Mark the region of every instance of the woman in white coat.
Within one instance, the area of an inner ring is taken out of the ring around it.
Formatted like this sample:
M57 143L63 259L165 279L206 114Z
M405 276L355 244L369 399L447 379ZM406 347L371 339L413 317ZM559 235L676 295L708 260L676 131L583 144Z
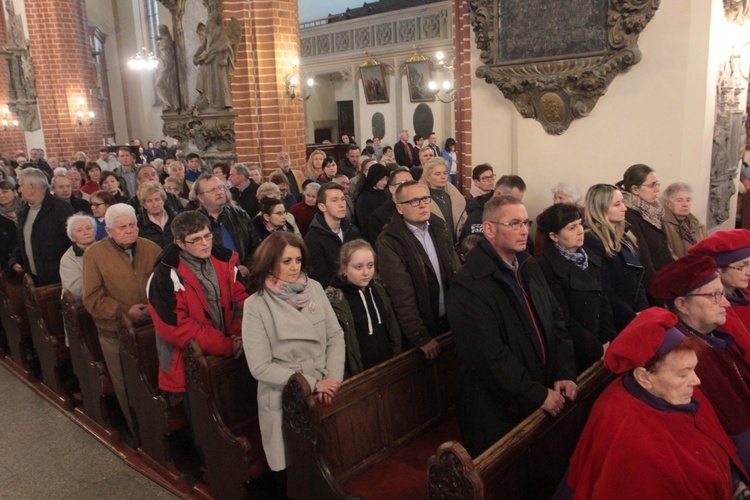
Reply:
M308 277L304 271L309 263L308 253L302 238L287 232L275 232L266 238L255 252L253 268L250 275L251 288L256 292L245 302L242 332L243 344L250 371L258 383L257 391L260 427L264 449L269 466L275 472L276 494L284 499L286 493L285 452L282 431L282 390L291 376L300 372L312 388L319 404L330 405L338 390L344 375L345 347L343 331L321 285Z

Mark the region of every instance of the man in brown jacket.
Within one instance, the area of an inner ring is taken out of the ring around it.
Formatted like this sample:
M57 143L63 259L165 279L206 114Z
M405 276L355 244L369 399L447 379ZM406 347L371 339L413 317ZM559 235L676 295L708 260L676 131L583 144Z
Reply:
M150 319L146 295L147 283L161 250L159 246L145 238L139 238L135 210L127 204L115 204L106 211L105 220L108 237L89 247L83 256L83 304L91 315L96 325L102 350L117 397L129 426L133 430L119 355L118 325L122 314L127 314L136 322L143 322Z

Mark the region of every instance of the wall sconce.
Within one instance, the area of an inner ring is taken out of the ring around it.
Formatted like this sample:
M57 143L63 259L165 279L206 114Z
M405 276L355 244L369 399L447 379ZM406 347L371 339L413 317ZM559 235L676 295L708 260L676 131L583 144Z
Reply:
M76 114L78 126L82 126L86 125L91 126L95 118L95 113L86 109L85 105L85 101L82 97L78 101L78 108Z
M308 78L306 81L307 96L304 95L303 89L299 89L299 94L297 88L299 84L299 77L297 73L299 61L296 57L293 61L293 69L285 78L285 89L291 100L307 101L312 95L312 91L314 84L314 78Z
M2 123L3 130L8 130L18 128L20 122L16 119L13 119L10 111L7 105L2 108L2 119L1 123Z
M428 89L439 102L448 103L455 101L455 89L453 86L453 71L452 58L450 61L445 58L443 52L436 52L436 66L440 73L446 77L439 83L434 80L428 81Z
M732 54L730 57L730 62L733 71L737 71L746 81L750 82L750 74L746 75L743 71L743 66L747 65L750 58L750 42L746 42L739 51L736 51L735 47L732 47Z

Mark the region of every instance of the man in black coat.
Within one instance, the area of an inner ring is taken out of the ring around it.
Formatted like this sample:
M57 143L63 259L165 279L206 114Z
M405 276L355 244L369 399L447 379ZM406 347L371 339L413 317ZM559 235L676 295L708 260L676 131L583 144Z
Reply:
M257 197L258 184L253 181L250 177L250 170L243 164L235 164L230 170L229 180L233 186L230 189L233 200L252 217L259 213L259 201Z
M431 197L427 186L414 181L407 181L396 189L396 210L389 224L377 239L377 269L386 285L403 336L404 349L414 346L419 347L428 359L434 359L439 353L439 345L434 337L449 330L449 324L446 314L446 296L454 274L459 264L445 222L430 212Z
M71 204L75 213L82 213L92 215L91 207L89 202L81 198L76 198L72 197L72 180L66 175L53 175L51 183L51 189L53 194L57 197Z
M17 226L18 244L9 262L13 270L18 273L27 272L33 277L36 285L41 286L60 283L59 265L60 260L71 244L66 232L66 222L68 217L74 213L73 208L69 203L49 193L49 183L46 176L40 169L28 168L18 174L19 193L22 199L26 202L17 214Z
M384 228L390 221L393 215L396 211L395 197L395 193L398 187L405 182L413 180L413 179L408 167L399 167L389 175L388 186L390 197L386 202L372 212L369 219L369 234L370 242L374 244L377 238Z
M408 130L402 130L399 135L399 141L395 144L393 148L395 160L399 166L411 167L418 163L418 158L414 154L413 148L412 144L408 142L409 134Z
M343 188L337 183L327 183L322 185L318 192L317 203L319 211L315 216L304 239L310 254L311 268L310 277L316 280L325 288L329 285L332 279L339 269L339 252L343 243L362 237L359 230L346 219L346 203Z
M457 416L467 451L475 458L535 410L541 407L554 417L560 413L567 399L573 399L577 396L576 373L573 348L565 327L564 317L536 261L525 251L530 223L525 207L517 198L503 195L491 198L484 206L483 239L467 256L464 267L455 275L449 292L447 312L453 330L458 356Z

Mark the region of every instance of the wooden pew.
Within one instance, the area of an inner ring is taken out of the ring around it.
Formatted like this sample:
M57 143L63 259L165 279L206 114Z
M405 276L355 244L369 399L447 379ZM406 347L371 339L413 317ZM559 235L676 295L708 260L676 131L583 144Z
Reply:
M169 439L170 434L185 426L185 417L181 404L171 407L158 388L158 360L153 323L135 326L128 316L123 314L119 330L120 346L120 357L130 408L121 410L131 412L138 441L138 453L151 467L165 477L170 477L176 481L184 475L176 469L170 452Z
M69 346L73 369L78 378L83 399L82 409L76 408L77 413L82 413L89 419L97 424L110 441L117 440L117 433L112 429L108 404L108 400L115 398L114 391L102 352L98 337L98 332L92 318L81 302L75 300L70 292L66 290L62 299L62 315L69 342Z
M250 373L244 356L238 359L230 357L205 355L196 340L190 340L184 352L186 384L193 423L195 443L202 451L207 469L206 481L213 497L223 499L244 499L248 497L249 483L268 471L260 434L256 393L257 383Z
M369 498L426 498L426 461L436 446L445 440L458 438L458 427L452 414L455 403L454 378L455 355L452 335L448 333L438 338L441 348L439 358L428 361L421 350L413 349L343 382L332 406L318 405L304 377L299 374L292 376L283 393L283 428L287 459L288 495L296 500L311 499L354 498L358 495Z
M2 322L9 348L9 355L5 363L21 377L30 380L35 379L34 370L35 366L31 361L37 357L33 347L29 326L26 308L24 302L22 277L17 275L11 276L0 273L0 318Z
M39 359L43 384L48 390L44 391L47 396L53 399L64 408L73 409L73 400L70 393L77 384L74 379L70 357L70 352L65 342L65 334L60 301L61 283L39 287L36 287L31 276L26 274L23 279L24 299L27 311L31 336Z
M537 410L509 433L473 461L460 443L452 441L442 444L428 462L428 490L430 499L461 499L551 498L569 466L569 461L595 400L614 377L599 361L579 376L579 396L574 402L567 402L562 413L554 419L541 409Z

